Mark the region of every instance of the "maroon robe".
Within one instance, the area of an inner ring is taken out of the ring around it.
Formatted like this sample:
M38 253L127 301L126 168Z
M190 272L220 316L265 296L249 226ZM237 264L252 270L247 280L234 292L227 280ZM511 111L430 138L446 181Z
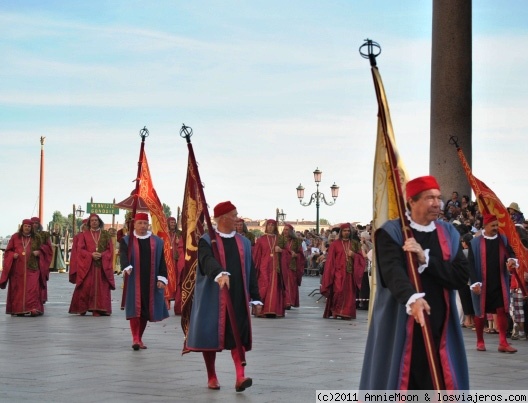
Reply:
M291 307L299 307L299 287L301 283L304 270L305 259L301 242L296 250L293 250L296 254L295 258L292 257L292 250L293 239L287 239L281 257L281 273L284 285L284 304L287 310ZM295 264L291 264L293 259L295 259ZM294 268L290 268L290 263Z
M283 298L283 287L282 278L280 272L280 254L273 252L277 244L278 236L270 234L264 234L256 242L252 252L257 274L259 293L262 299L264 305L260 316L272 316L283 317L285 313Z
M174 304L174 315L181 315L182 289L184 262L185 262L184 257L183 242L182 235L169 232L170 245L174 263L174 267L176 271L176 284Z
M347 267L346 250L351 249L352 241L339 238L330 244L321 283L321 294L327 297L326 306L323 317L327 318L331 316L335 318L340 317L347 319L356 319L356 288L361 290L362 278L366 263L365 259L358 249L353 255L352 272L348 274Z
M39 265L42 266L41 271L41 281L43 285L41 292L41 298L44 303L48 300L47 287L47 283L49 279L50 267L51 261L53 257L53 249L50 236L48 232L41 231L37 233L41 238L42 241L41 246L41 254L39 257Z
M4 267L0 279L0 288L5 289L9 282L6 303L6 314L18 315L29 314L36 315L44 313L44 302L43 298L49 267L49 260L44 259L44 250L41 243L41 238L36 235L35 238L28 238L16 233L11 237L4 254ZM30 267L29 257L32 251L40 251L36 267ZM14 253L18 253L18 258L14 258Z
M97 250L97 246L91 233L91 230L86 230L77 235L74 239L71 255L71 259L70 280L75 279L75 289L72 298L69 313L74 314L83 314L88 311L92 312L96 311L108 315L112 313L111 298L111 290L115 290L115 285L112 261L114 257L114 250L112 238L108 235L108 242L103 252L100 261L102 266L98 267L92 257L92 253ZM98 236L102 236L101 230L99 232Z

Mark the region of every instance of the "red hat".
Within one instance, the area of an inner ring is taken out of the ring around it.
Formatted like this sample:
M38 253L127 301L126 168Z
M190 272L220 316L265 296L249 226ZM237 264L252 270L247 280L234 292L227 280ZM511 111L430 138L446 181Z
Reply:
M290 224L285 224L284 226L285 228L289 228L290 230L294 230L293 226Z
M270 223L276 224L277 223L276 220L272 219L269 219L266 221L266 225Z
M236 221L237 223L244 222L244 219L242 218L238 218Z
M216 218L228 213L236 209L236 208L230 201L226 201L218 204L214 207L214 217Z
M483 224L486 225L494 221L496 221L498 220L496 216L493 214L489 214L487 213L483 215Z
M145 221L149 221L148 214L146 213L136 213L135 217L134 218L135 221L141 220Z
M28 225L32 225L33 222L32 219L25 219L22 221L22 225L26 224Z
M340 225L340 229L349 229L351 228L351 224L349 223L343 223Z
M168 221L173 221L177 222L176 218L174 217L169 217L167 221L170 222Z
M41 223L40 222L40 218L38 217L32 217L30 220L30 221L35 222Z
M414 179L406 183L406 198L409 199L413 197L426 190L436 189L440 190L440 187L436 179L432 176L423 176Z
M88 223L88 219L83 219L82 222L82 224L87 224Z

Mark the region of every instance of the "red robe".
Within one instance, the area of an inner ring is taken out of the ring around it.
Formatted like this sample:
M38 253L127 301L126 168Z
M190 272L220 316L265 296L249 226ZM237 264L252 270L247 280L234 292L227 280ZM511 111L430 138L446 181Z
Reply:
M73 265L70 271L70 280L75 279L76 286L72 298L69 313L76 314L82 314L88 311L92 312L95 311L108 315L112 313L111 298L111 290L115 290L115 285L112 262L114 257L114 249L112 239L108 234L108 242L104 246L104 250L99 246L99 251L102 255L100 260L101 264L99 267L92 257L92 253L98 249L90 230L85 230L74 238L71 256L71 261ZM107 231L97 231L98 235L103 237L102 233Z
M4 254L4 267L0 279L0 288L5 289L9 282L6 303L6 314L27 314L31 313L35 315L44 313L44 302L43 297L49 269L49 260L44 259L44 251L40 237L28 238L22 236L17 233L11 237ZM31 263L30 258L32 251L40 251L39 257ZM18 258L14 258L14 253L18 253Z
M302 249L302 245L299 241L298 247L293 250L296 254L295 258L292 257L292 251L293 239L288 239L283 249L281 260L281 272L284 285L284 304L287 310L291 307L299 307L299 287L301 283L304 272L305 257Z
M41 246L41 255L39 258L39 265L46 265L46 268L41 269L41 274L43 286L41 293L41 298L44 303L48 300L47 289L47 283L49 279L50 266L53 255L53 249L49 233L41 230L38 234L41 238L42 241Z
M256 269L258 282L259 293L262 299L263 304L262 315L267 315L272 316L283 317L285 313L283 299L283 288L282 277L280 273L280 254L273 252L277 243L278 236L270 234L265 234L258 239L253 248L252 254Z
M325 311L323 317L327 318L331 316L335 318L339 316L348 319L356 319L356 290L361 288L363 274L366 263L358 248L352 246L352 250L355 252L352 258L352 273L347 272L347 267L346 251L350 250L352 241L339 238L332 243L329 248L321 283L321 294L327 298Z
M184 266L185 258L184 260L183 240L181 234L176 234L169 231L169 236L172 255L173 256L174 266L176 270L176 287L174 301L174 315L181 315L181 310L182 290L181 288L183 280L183 274Z

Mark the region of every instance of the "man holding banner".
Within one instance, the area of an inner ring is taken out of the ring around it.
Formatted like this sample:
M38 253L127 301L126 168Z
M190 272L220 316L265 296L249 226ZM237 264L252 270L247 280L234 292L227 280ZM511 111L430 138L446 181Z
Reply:
M483 217L484 231L472 240L468 255L471 270L470 275L473 304L475 312L475 323L477 339L477 351L486 351L483 334L486 313L496 313L496 322L499 332L499 342L498 351L505 353L514 353L518 351L508 343L506 334L508 325L508 317L510 284L509 271L518 268L518 263L511 248L508 243L506 236L499 234L499 221L494 214L485 213Z
M406 186L406 201L412 236L404 241L400 219L388 220L375 234L375 246L377 278L377 292L370 324L360 383L360 390L434 390L433 375L442 377L446 390L469 390L469 379L466 355L455 300L455 290L468 284L469 265L462 251L459 233L452 225L438 220L441 196L439 185L433 176L425 176L409 181ZM416 267L421 283L422 292L418 292L412 284L408 273L406 255L409 251L417 262ZM430 324L432 340L424 338L423 328L426 324L426 319ZM429 357L441 363L437 374L428 361Z
M148 321L153 322L164 320L169 316L164 296L164 290L168 283L167 274L167 268L163 251L163 243L162 239L152 234L148 229L149 223L147 213L137 213L134 218L134 237L126 236L120 241L120 259L122 269L128 277L127 281L125 306L126 316L130 323L133 343L132 347L135 351L148 348L143 342L142 337Z
M254 304L261 304L251 251L251 245L248 239L236 234L235 227L238 213L235 206L227 200L214 207L214 215L217 226L215 230L215 239L211 239L209 233L204 234L198 243L198 266L196 272L196 281L186 345L186 350L202 352L206 366L208 377L208 389L221 389L215 371L216 352L225 349L230 350L236 371L235 390L241 392L252 385L252 378L245 377L243 352L251 350L252 342L249 302L251 298ZM235 320L228 320L226 295L232 302ZM215 257L211 242L216 242L219 254L219 261ZM243 346L237 346L236 341L239 338ZM222 292L223 287L227 287L228 293ZM231 324L235 322L235 329Z

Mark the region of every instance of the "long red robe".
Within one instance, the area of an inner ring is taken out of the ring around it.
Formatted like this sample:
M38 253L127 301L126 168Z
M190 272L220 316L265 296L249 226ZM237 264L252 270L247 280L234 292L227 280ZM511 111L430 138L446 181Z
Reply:
M352 249L354 252L353 261L352 272L348 273L346 269L346 250L350 250L352 241L339 238L330 245L321 283L321 294L327 297L326 306L323 317L327 318L331 316L335 318L340 317L348 319L356 319L356 288L361 290L362 278L366 262L359 250Z
M181 315L182 290L183 274L185 260L184 259L183 240L181 234L175 234L171 232L169 235L171 248L174 264L176 271L176 284L174 304L174 315Z
M37 241L32 248L33 241L16 233L11 237L4 254L4 264L2 273L0 279L0 288L5 289L8 283L8 292L6 302L6 314L19 315L32 313L35 314L44 314L44 308L43 291L45 290L49 267L49 260L44 259L44 252L42 246L41 239L37 236ZM29 263L29 255L36 250L40 251L37 268L30 268ZM26 240L27 244L24 246L22 239ZM18 253L18 258L14 258L14 253Z
M109 315L112 311L111 300L111 290L115 290L115 285L112 261L114 257L114 250L112 238L108 236L108 241L105 250L101 252L101 267L97 267L92 257L92 253L97 250L97 246L91 234L91 230L86 230L75 237L71 255L73 264L74 273L70 273L70 279L75 278L75 282L76 286L72 298L69 313L74 314L82 314L88 311L92 312L95 311Z
M50 265L53 257L53 251L50 237L49 232L41 231L37 233L41 238L41 254L39 258L39 265L44 265L47 267L41 271L41 281L43 285L41 292L41 298L44 303L48 300L47 283L49 280Z
M277 243L278 236L271 234L265 234L256 241L252 254L257 273L259 293L262 299L263 304L262 315L283 317L285 313L283 298L283 287L282 278L280 272L280 255L274 252L275 247Z
M296 255L294 259L292 255L292 246L294 243L292 239L288 239L283 249L281 260L281 272L284 285L284 304L287 309L290 307L300 307L299 298L299 287L301 283L304 272L305 259L301 243L293 251ZM296 261L291 263L293 259Z

